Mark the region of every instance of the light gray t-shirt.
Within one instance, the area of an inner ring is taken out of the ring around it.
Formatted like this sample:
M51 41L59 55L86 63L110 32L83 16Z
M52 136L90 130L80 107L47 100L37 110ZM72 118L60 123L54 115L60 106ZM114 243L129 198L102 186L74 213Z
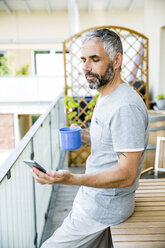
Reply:
M114 225L122 222L128 218L134 211L134 199L135 191L138 186L138 181L141 171L144 158L144 153L148 143L149 123L148 113L144 102L137 92L127 83L122 83L115 91L110 94L99 103L97 102L93 113L90 130L91 142L91 153L86 162L86 173L94 173L113 168L118 166L118 159L117 152L125 152L144 151L140 161L139 169L137 178L134 184L129 187L104 189L102 188L97 188L81 186L77 194L76 199L87 214L98 222L108 225Z

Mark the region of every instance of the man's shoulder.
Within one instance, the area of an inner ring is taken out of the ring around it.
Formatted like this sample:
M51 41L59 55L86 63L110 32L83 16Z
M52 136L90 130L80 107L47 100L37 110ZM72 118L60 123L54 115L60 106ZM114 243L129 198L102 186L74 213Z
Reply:
M122 107L133 106L137 106L137 108L142 109L146 109L145 103L144 102L142 98L134 89L134 88L127 83L124 83L116 92L116 93L111 101L109 101L110 105L113 106L114 109L117 110Z
M131 86L127 83L123 83L114 93L107 96L98 106L99 106L96 112L97 112L97 115L101 116L102 120L106 119L110 120L114 115L116 113L119 111L125 111L128 109L132 109L132 112L136 114L136 112L140 112L139 111L143 113L143 117L147 115L147 109L145 104L141 96L134 90L132 86Z
M115 95L119 97L116 98L116 101L124 103L137 103L137 102L139 103L143 101L141 97L134 88L127 83L124 83L119 89L116 93L118 93Z

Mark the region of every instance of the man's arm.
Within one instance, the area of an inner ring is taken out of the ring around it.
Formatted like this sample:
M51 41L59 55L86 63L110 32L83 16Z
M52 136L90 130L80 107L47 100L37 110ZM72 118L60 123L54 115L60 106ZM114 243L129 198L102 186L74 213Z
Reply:
M118 153L118 166L114 168L103 171L98 173L92 174L86 174L79 177L81 178L77 180L79 181L80 179L80 183L79 185L89 186L99 188L115 188L126 187L130 186L135 182L139 167L141 155L142 155L142 152L125 152L123 153Z
M36 180L38 182L42 184L58 184L77 185L93 187L98 188L117 188L126 187L130 186L135 182L138 171L140 160L142 153L143 152L126 152L122 153L118 153L118 166L104 171L92 174L73 174L66 170L61 170L57 172L53 171L47 171L47 174L41 173L38 169L34 168L32 169L32 173Z

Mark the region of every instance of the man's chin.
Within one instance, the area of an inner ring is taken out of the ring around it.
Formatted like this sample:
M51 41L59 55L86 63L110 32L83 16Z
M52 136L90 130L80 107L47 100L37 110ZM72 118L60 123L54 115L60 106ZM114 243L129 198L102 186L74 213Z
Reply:
M98 89L98 85L97 82L93 82L92 80L87 80L88 84L89 84L89 88L92 89Z
M89 83L89 87L90 89L94 89L97 90L99 88L97 84L91 83Z

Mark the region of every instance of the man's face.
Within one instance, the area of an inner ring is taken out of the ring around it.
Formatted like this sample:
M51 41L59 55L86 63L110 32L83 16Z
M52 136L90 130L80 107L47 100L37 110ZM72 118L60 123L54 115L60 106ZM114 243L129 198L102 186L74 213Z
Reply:
M96 41L95 39L91 39L84 44L82 48L82 54L81 58L84 64L83 66L83 70L85 74L85 76L88 82L91 89L97 89L104 85L105 85L113 79L114 75L113 63L114 62L110 61L108 54L105 51L103 47L103 43L101 42Z

